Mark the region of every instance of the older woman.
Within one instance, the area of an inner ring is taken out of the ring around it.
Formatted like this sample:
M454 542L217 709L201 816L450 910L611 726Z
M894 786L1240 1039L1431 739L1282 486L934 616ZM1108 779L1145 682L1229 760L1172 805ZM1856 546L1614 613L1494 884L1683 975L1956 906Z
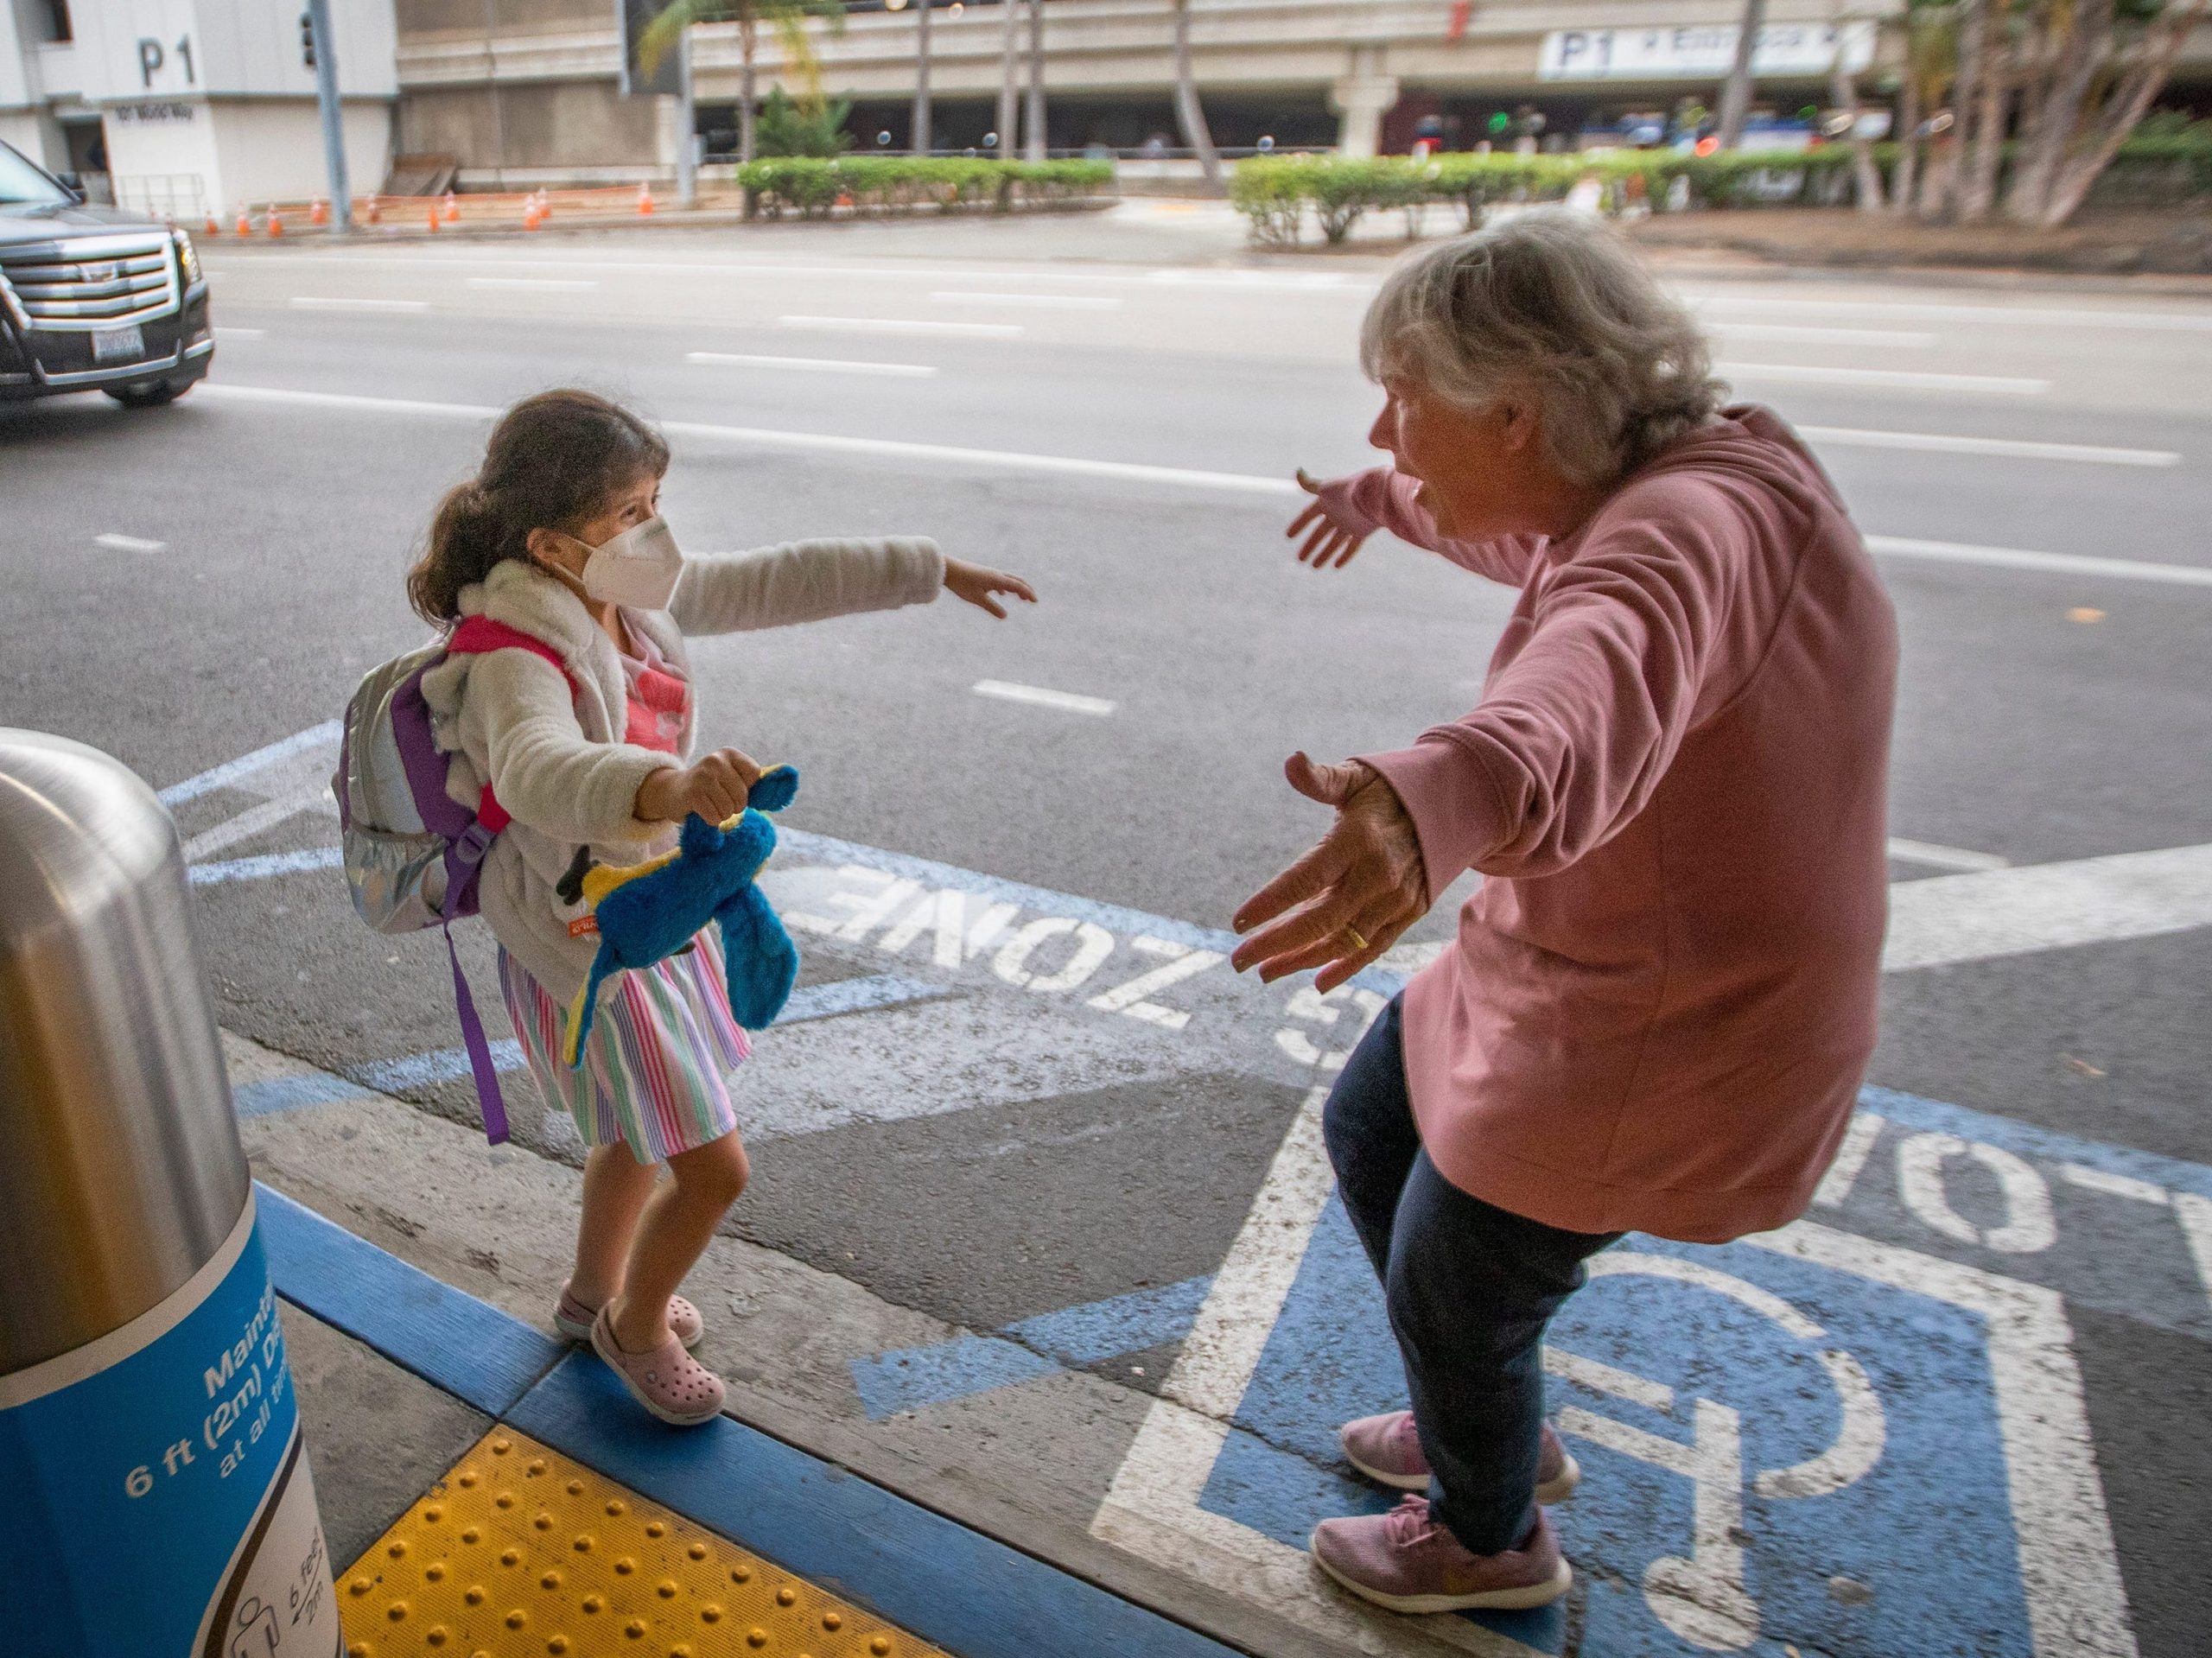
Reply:
M1325 486L1290 530L1316 566L1342 566L1378 526L1520 592L1473 712L1398 749L1326 767L1294 757L1290 782L1338 814L1321 844L1247 903L1235 963L1270 979L1316 966L1325 991L1371 963L1465 870L1483 875L1450 948L1377 1019L1340 1074L1324 1123L1344 1203L1383 1286L1414 1408L1344 1426L1346 1456L1369 1478L1414 1494L1389 1515L1325 1521L1312 1540L1319 1566L1356 1594L1403 1612L1538 1605L1572 1581L1542 1504L1570 1495L1580 1471L1543 1418L1540 1338L1593 1255L1630 1229L1707 1243L1782 1225L1802 1212L1842 1137L1873 1041L1885 891L1885 793L1896 651L1892 611L1835 489L1783 422L1762 408L1723 408L1696 327L1600 223L1546 212L1439 245L1397 268L1366 316L1362 356L1387 397L1370 439L1395 464Z

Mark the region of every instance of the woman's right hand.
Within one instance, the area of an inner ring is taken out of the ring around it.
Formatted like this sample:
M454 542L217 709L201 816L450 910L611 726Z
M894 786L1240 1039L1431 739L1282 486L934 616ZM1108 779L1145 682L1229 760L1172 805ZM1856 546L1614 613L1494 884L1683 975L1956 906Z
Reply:
M639 788L633 809L636 818L647 823L680 823L694 811L711 823L719 824L745 810L752 785L765 770L739 749L724 748L706 755L688 767L664 767L652 772Z
M1351 478L1326 484L1315 480L1301 467L1296 473L1297 483L1313 498L1289 524L1286 536L1293 539L1309 530L1298 555L1300 560L1314 569L1341 568L1349 562L1376 526L1356 511L1345 496Z

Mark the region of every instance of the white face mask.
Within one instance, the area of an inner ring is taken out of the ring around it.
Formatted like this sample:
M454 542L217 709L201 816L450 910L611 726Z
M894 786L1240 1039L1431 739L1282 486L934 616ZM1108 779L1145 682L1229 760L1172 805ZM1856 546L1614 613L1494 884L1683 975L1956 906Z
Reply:
M592 550L581 576L584 591L590 599L648 611L664 610L671 602L683 570L684 558L664 518L657 515L604 542Z

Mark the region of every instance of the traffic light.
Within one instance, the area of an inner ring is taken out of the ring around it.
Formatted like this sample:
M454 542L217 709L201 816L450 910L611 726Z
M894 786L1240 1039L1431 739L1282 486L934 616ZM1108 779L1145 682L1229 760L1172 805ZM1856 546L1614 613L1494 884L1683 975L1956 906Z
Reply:
M312 13L302 12L299 19L302 61L305 67L313 70L316 66L315 42Z

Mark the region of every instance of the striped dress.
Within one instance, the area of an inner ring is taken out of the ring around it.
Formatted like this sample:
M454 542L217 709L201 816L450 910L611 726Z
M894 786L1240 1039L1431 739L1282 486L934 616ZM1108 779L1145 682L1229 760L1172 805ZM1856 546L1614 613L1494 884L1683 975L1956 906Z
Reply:
M748 1039L730 1012L719 928L710 926L695 937L690 948L647 969L620 971L603 988L596 1018L575 1068L563 1062L568 1009L502 947L498 956L502 993L531 1073L548 1103L565 1107L588 1146L626 1143L640 1163L657 1163L718 1140L738 1128L725 1077L752 1052ZM630 689L626 741L673 753L690 705L690 686L633 628L626 629L644 656L621 655Z
M750 1043L730 1013L718 929L710 928L696 937L690 949L648 968L620 972L605 990L578 1067L562 1062L568 1009L504 950L498 954L500 987L531 1071L547 1102L565 1108L587 1146L626 1143L640 1163L655 1163L720 1139L739 1126L725 1076L750 1056Z

